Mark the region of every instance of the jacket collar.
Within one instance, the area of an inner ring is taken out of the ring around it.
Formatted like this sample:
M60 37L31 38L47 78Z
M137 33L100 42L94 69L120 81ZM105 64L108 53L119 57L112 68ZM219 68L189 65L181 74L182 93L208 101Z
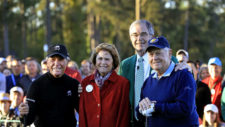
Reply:
M113 83L116 82L117 78L118 75L116 74L115 70L113 70L110 76L106 81L109 81ZM92 74L90 78L91 80L91 82L95 82L94 74Z

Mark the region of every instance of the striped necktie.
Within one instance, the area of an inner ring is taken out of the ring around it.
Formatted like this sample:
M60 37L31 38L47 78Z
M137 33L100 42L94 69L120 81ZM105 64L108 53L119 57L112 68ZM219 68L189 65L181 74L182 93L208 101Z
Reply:
M144 82L144 67L143 60L144 60L141 56L138 60L138 64L135 78L135 91L134 89L135 93L135 99L134 103L135 101L134 107L134 111L135 117L137 120L137 113L135 112L135 108L138 106L140 98L141 90L142 87Z

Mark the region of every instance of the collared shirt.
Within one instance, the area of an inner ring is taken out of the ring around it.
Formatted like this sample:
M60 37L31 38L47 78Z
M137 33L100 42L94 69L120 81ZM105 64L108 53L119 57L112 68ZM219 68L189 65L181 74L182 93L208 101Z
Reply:
M168 68L164 74L163 72L163 75L159 77L158 76L157 72L154 70L150 73L153 74L154 74L153 77L154 78L160 79L162 77L169 77L173 70L175 66L175 63L173 62L171 62L170 66Z
M146 80L149 76L150 70L149 57L147 53L146 53L141 57L145 60L143 61L144 67L144 80ZM136 76L137 69L139 65L138 64L138 60L141 56L140 57L137 53L137 57L135 70L135 74Z

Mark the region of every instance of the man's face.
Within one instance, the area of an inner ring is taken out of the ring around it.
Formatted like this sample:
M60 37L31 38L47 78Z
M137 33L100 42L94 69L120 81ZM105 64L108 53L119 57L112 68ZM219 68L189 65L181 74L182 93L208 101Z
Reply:
M130 30L130 38L133 46L136 51L136 52L140 53L144 53L148 45L148 39L149 41L152 37L152 35L150 35L148 29L147 29L145 24L135 24Z
M3 61L0 65L0 71L1 71L5 70L3 69L7 67L6 65L6 61Z
M85 62L85 63L81 65L81 70L84 75L88 75L90 72L90 67L91 69L90 64L89 62Z
M162 74L166 71L170 64L170 60L172 53L170 49L166 50L168 49L161 49L155 48L153 49L152 49L148 52L149 56L149 62L151 66L157 73L161 75Z
M209 76L210 76L207 68L206 68L202 70L200 74L201 79L204 79L208 77Z
M22 67L21 62L17 61L18 60L13 60L11 64L11 68L14 75L19 75L21 72L22 71Z
M8 112L10 108L10 102L8 101L0 101L0 108L1 112L5 113L9 113Z
M66 68L68 62L67 59L65 59L62 57L58 55L54 55L54 56L48 58L47 61L47 66L49 70L49 71L55 78L59 78L60 77L63 75Z
M14 108L18 106L19 106L23 99L23 95L20 95L22 94L17 91L13 91L15 92L10 93L10 99L12 103L12 105Z
M36 61L32 61L34 60L30 61L27 61L26 66L25 64L25 69L28 74L37 74L38 68Z
M210 75L212 78L217 78L215 77L221 76L222 69L223 68L219 66L214 64L212 64L208 66L208 70Z
M44 73L48 72L48 70L47 63L45 64L41 64L42 74L46 74Z
M188 59L188 58L184 53L180 53L175 57L178 59L179 63L183 63L181 62L187 63Z

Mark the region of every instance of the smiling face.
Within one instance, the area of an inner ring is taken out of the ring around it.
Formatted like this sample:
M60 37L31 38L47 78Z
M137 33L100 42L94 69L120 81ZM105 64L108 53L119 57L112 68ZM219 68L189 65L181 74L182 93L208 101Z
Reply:
M102 77L103 76L104 76L112 70L113 66L113 60L112 56L109 52L104 50L100 50L96 57L96 68Z
M54 56L48 58L47 61L47 66L49 70L50 73L56 78L58 78L62 76L63 75L67 65L68 61L62 57L58 55L54 55Z
M172 53L170 49L165 49L153 48L152 50L148 51L149 57L149 62L152 68L157 72L159 76L163 74L168 68L170 64L170 60Z
M137 24L133 25L130 29L130 38L133 46L137 53L141 56L143 56L148 45L148 39L149 41L152 37L152 35L150 35L147 28L145 24L141 23L142 24Z

